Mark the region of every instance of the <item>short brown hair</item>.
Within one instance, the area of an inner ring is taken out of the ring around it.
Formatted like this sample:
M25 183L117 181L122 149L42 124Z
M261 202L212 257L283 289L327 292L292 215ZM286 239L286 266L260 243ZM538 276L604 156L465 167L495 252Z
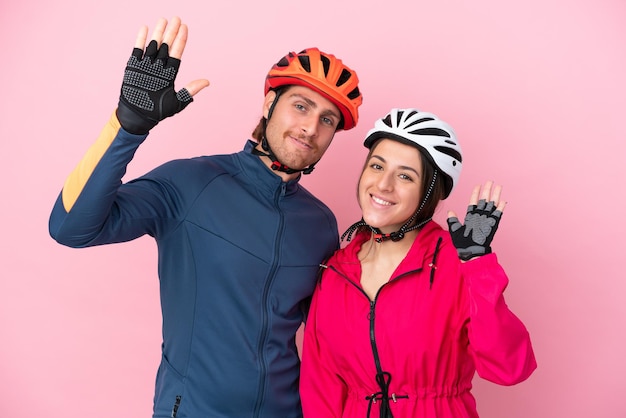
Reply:
M256 143L260 143L262 141L265 129L266 120L265 117L261 117L261 118L254 130L252 132L252 138L258 142Z

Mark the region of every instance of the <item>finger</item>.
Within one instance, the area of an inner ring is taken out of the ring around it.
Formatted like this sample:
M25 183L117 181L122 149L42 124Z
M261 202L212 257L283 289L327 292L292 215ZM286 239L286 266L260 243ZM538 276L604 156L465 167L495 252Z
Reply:
M197 79L187 84L185 87L189 93L192 97L194 96L203 89L209 86L210 82L208 80L204 79Z
M481 186L479 185L477 186L475 186L472 192L469 203L470 206L475 205L477 205L478 201L478 198L480 191Z
M491 198L491 199L494 203L497 207L498 206L501 196L502 186L498 185L494 188Z
M171 47L178 33L181 26L181 20L177 17L173 17L170 22L166 26L162 41L164 43Z
M170 56L174 58L181 59L183 52L185 48L188 36L188 29L187 25L182 24L177 32L176 36L173 41L169 45L171 46L170 51Z
M481 199L485 199L483 200L488 201L490 200L491 190L493 185L493 181L488 181L484 184L481 196Z
M502 212L503 212L505 207L506 207L507 202L505 201L500 201L497 207L497 211L498 210Z
M163 18L160 18L157 23L152 33L152 35L151 40L157 41L156 42L158 47L161 43L163 39L165 29L167 26L167 20Z
M447 214L448 218L448 219L453 217L457 217L456 213L455 212L450 210Z
M148 33L148 27L146 26L142 26L139 31L136 38L135 44L135 48L137 48L143 51L146 45L146 41Z

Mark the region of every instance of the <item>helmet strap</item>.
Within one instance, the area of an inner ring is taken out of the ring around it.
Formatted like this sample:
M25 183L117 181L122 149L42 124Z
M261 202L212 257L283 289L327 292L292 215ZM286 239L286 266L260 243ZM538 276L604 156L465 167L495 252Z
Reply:
M271 166L271 170L283 172L289 174L301 172L304 174L310 174L314 170L316 162L303 169L293 169L280 162L276 157L269 146L266 139L264 134L262 141L262 148L268 152L261 151L256 148L251 149L254 155L269 157L272 162Z

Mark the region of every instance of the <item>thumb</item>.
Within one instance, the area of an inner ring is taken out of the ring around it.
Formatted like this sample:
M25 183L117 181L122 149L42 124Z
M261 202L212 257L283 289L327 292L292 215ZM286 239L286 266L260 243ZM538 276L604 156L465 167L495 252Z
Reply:
M194 96L203 89L209 86L210 82L208 80L204 79L199 79L192 81L185 86L185 87L189 93L192 97Z
M463 225L461 224L459 220L456 216L456 213L452 211L449 211L447 221L448 229L450 233L455 232L462 228Z

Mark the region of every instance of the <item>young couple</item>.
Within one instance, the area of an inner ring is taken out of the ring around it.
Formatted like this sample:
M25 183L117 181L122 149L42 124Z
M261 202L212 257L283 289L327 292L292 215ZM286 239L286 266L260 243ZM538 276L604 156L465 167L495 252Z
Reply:
M98 138L68 178L51 213L49 229L53 238L66 246L83 247L126 241L148 234L157 240L159 256L159 276L163 322L162 360L157 373L153 417L265 417L272 418L377 417L477 417L476 406L470 390L474 373L505 386L525 380L537 366L527 330L506 305L502 295L508 280L490 246L505 207L500 187L488 182L474 189L463 224L450 212L447 231L431 220L440 201L448 197L457 184L462 164L461 148L452 128L435 115L415 109L393 109L374 123L363 144L370 150L358 181L357 196L363 217L341 237L350 243L340 250L336 218L327 207L299 184L300 175L311 173L338 131L354 128L362 98L356 73L333 55L311 48L282 57L267 73L261 119L241 152L171 161L128 183L120 181L136 151L157 123L183 110L209 82L197 79L176 92L174 83L187 38L187 27L177 18L157 22L148 45L148 28L141 29L125 71L118 106ZM306 325L301 367L294 334L304 320Z

